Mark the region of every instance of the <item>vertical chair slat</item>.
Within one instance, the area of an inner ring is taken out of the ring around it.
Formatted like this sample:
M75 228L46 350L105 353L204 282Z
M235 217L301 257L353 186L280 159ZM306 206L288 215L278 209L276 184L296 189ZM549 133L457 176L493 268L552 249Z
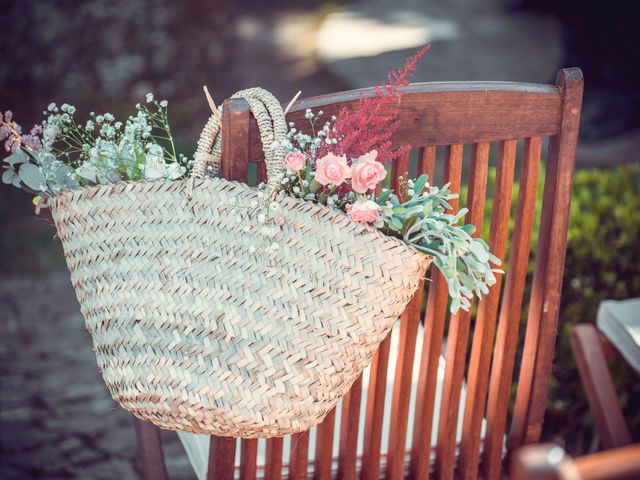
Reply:
M235 462L236 438L211 436L210 441L210 445L208 467L207 480L233 480L234 476Z
M340 434L338 466L338 479L351 480L355 479L357 454L358 431L360 414L360 410L362 387L362 375L360 375L344 398L342 404Z
M257 449L258 439L243 439L241 442L241 452L240 475L240 480L254 480L256 477L257 464L256 466L257 454Z
M522 360L510 437L509 448L516 448L524 443L539 441L545 408L555 340L564 266L573 174L583 91L583 76L578 68L560 70L556 83L564 98L560 133L551 139L547 164L539 240L536 252L536 263Z
M390 347L391 331L386 338L382 341L371 362L364 431L364 440L361 475L361 479L379 478L380 474L381 443L382 427L386 389L386 380Z
M432 282L429 287L424 324L424 337L418 385L410 465L410 472L411 478L426 479L429 472L431 448L431 439L432 425L439 360L442 344L448 299L447 285L443 277L436 268L432 267ZM445 162L444 183L451 182L451 191L459 192L461 178L463 145L453 145L448 147ZM453 201L452 208L457 208L457 201Z
M400 181L399 177L402 177L402 181L406 188L407 177L408 169L409 171L410 156L409 152L401 155L395 160L393 162L391 166L391 187L400 198L405 193L400 191Z
M469 361L469 369L462 436L460 443L460 455L458 463L458 470L462 478L475 478L477 474L480 445L480 430L482 426L482 415L477 414L484 411L485 399L489 372L491 347L493 343L493 331L491 322L483 322L484 317L477 320L473 335L473 344ZM467 204L470 208L469 221L478 227L474 236L480 236L486 196L487 176L489 165L489 153L490 143L482 142L473 145L471 156L472 165L469 180L469 193Z
M221 133L222 137L222 154L221 173L222 177L230 180L247 181L248 175L249 137L249 125L250 113L244 100L234 99L229 99L224 102ZM234 476L236 442L234 438L211 436L207 479L227 479L232 480Z
M400 318L400 332L398 346L398 350L392 397L391 416L394 420L390 427L386 471L386 478L401 478L403 474L407 425L412 372L417 332L420 320L420 310L423 284L419 288ZM403 177L402 181L405 189L409 165L409 152L400 156L394 163L392 170L392 185L401 201L405 200L406 192L399 188L400 184L399 176Z
M541 146L541 137L525 139L523 163L520 180L520 187L516 217L509 260L509 270L506 277L504 293L500 313L490 381L487 418L487 432L484 443L483 461L484 471L491 472L489 479L499 472L502 455L503 439L506 429L507 414L523 297L529 257L532 228L535 216L535 206L537 199L537 191Z
M267 439L266 452L265 475L265 480L280 480L282 477L282 471L283 463L282 459L283 455L283 437L278 437L276 438L271 438Z
M446 363L437 440L435 470L438 478L452 478L454 472L456 445L456 435L452 432L457 432L458 424L459 405L464 374L471 317L470 313L461 310L451 317L447 340ZM481 237L487 182L490 143L484 142L472 145L470 174L468 184L468 196L466 205L469 210L465 219L465 223L474 225L476 230L473 236Z
M420 322L421 307L424 286L422 281L415 294L400 318L399 348L393 387L391 415L392 422L390 428L386 472L386 479L399 479L403 477L404 469L408 415L412 378L415 349L418 329Z
M418 175L425 173L428 175L428 179L430 184L435 184L434 174L435 176L436 146L427 146L420 149L419 166L419 170Z
M258 185L263 182L266 182L266 164L265 162L261 162L257 164L256 175L256 185Z
M168 477L164 461L159 428L152 424L143 421L132 415L138 448L142 463L142 478L145 480L167 480Z
M316 436L316 447L314 469L314 480L330 480L332 473L332 458L335 416L335 406L327 415L322 423L317 427Z
M221 175L225 179L230 180L247 181L248 176L249 140L250 112L245 101L240 99L229 99L224 102L221 131L222 139L222 150Z
M289 471L289 480L306 480L308 472L308 455L309 431L305 431L297 434L292 435L291 442L291 447Z

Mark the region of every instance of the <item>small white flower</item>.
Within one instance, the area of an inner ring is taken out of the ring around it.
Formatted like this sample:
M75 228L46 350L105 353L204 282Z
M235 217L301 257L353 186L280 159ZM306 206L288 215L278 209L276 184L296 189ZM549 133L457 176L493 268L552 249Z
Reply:
M272 210L278 210L280 206L279 205L277 202L271 202L269 208Z
M145 98L147 103L149 103L153 102L154 98L154 95L151 93L147 93Z
M300 193L300 188L298 186L294 186L292 190L293 192L297 194Z
M53 112L56 108L56 104L52 102L48 105L47 110Z
M165 108L169 105L168 104L167 100L163 100L159 103L161 107Z

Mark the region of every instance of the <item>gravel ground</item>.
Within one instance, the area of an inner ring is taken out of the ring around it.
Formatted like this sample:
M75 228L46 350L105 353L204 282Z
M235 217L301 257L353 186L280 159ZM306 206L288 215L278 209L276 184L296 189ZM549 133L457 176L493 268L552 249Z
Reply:
M86 332L67 271L59 270L38 279L13 277L0 282L1 311L0 316L0 385L2 392L0 411L2 426L0 433L0 479L46 478L139 479L135 438L130 415L113 401L101 380L92 349L90 335ZM187 479L194 476L183 449L174 432L163 432L168 467L172 478Z

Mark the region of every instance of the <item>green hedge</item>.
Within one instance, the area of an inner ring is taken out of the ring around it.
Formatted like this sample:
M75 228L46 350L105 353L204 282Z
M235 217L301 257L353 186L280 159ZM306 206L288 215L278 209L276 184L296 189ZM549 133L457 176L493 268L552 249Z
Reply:
M592 424L584 394L570 349L570 331L576 323L594 323L598 306L604 299L626 299L640 296L640 163L608 170L588 169L576 171L574 184L558 335L545 429L547 435L556 434L580 444L584 438L574 438L580 429L588 433ZM626 365L620 362L612 365L615 381L625 409L626 418L636 436L640 430L640 380Z

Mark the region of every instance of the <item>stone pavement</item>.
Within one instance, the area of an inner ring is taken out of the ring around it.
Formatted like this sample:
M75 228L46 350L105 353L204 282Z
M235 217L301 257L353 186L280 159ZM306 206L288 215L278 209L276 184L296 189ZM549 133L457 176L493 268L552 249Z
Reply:
M0 281L0 417L0 478L4 480L39 478L139 479L135 437L130 416L112 400L99 375L89 335L85 328L67 271L60 270L38 279L13 277ZM167 465L172 479L192 479L194 475L175 432L163 432Z

